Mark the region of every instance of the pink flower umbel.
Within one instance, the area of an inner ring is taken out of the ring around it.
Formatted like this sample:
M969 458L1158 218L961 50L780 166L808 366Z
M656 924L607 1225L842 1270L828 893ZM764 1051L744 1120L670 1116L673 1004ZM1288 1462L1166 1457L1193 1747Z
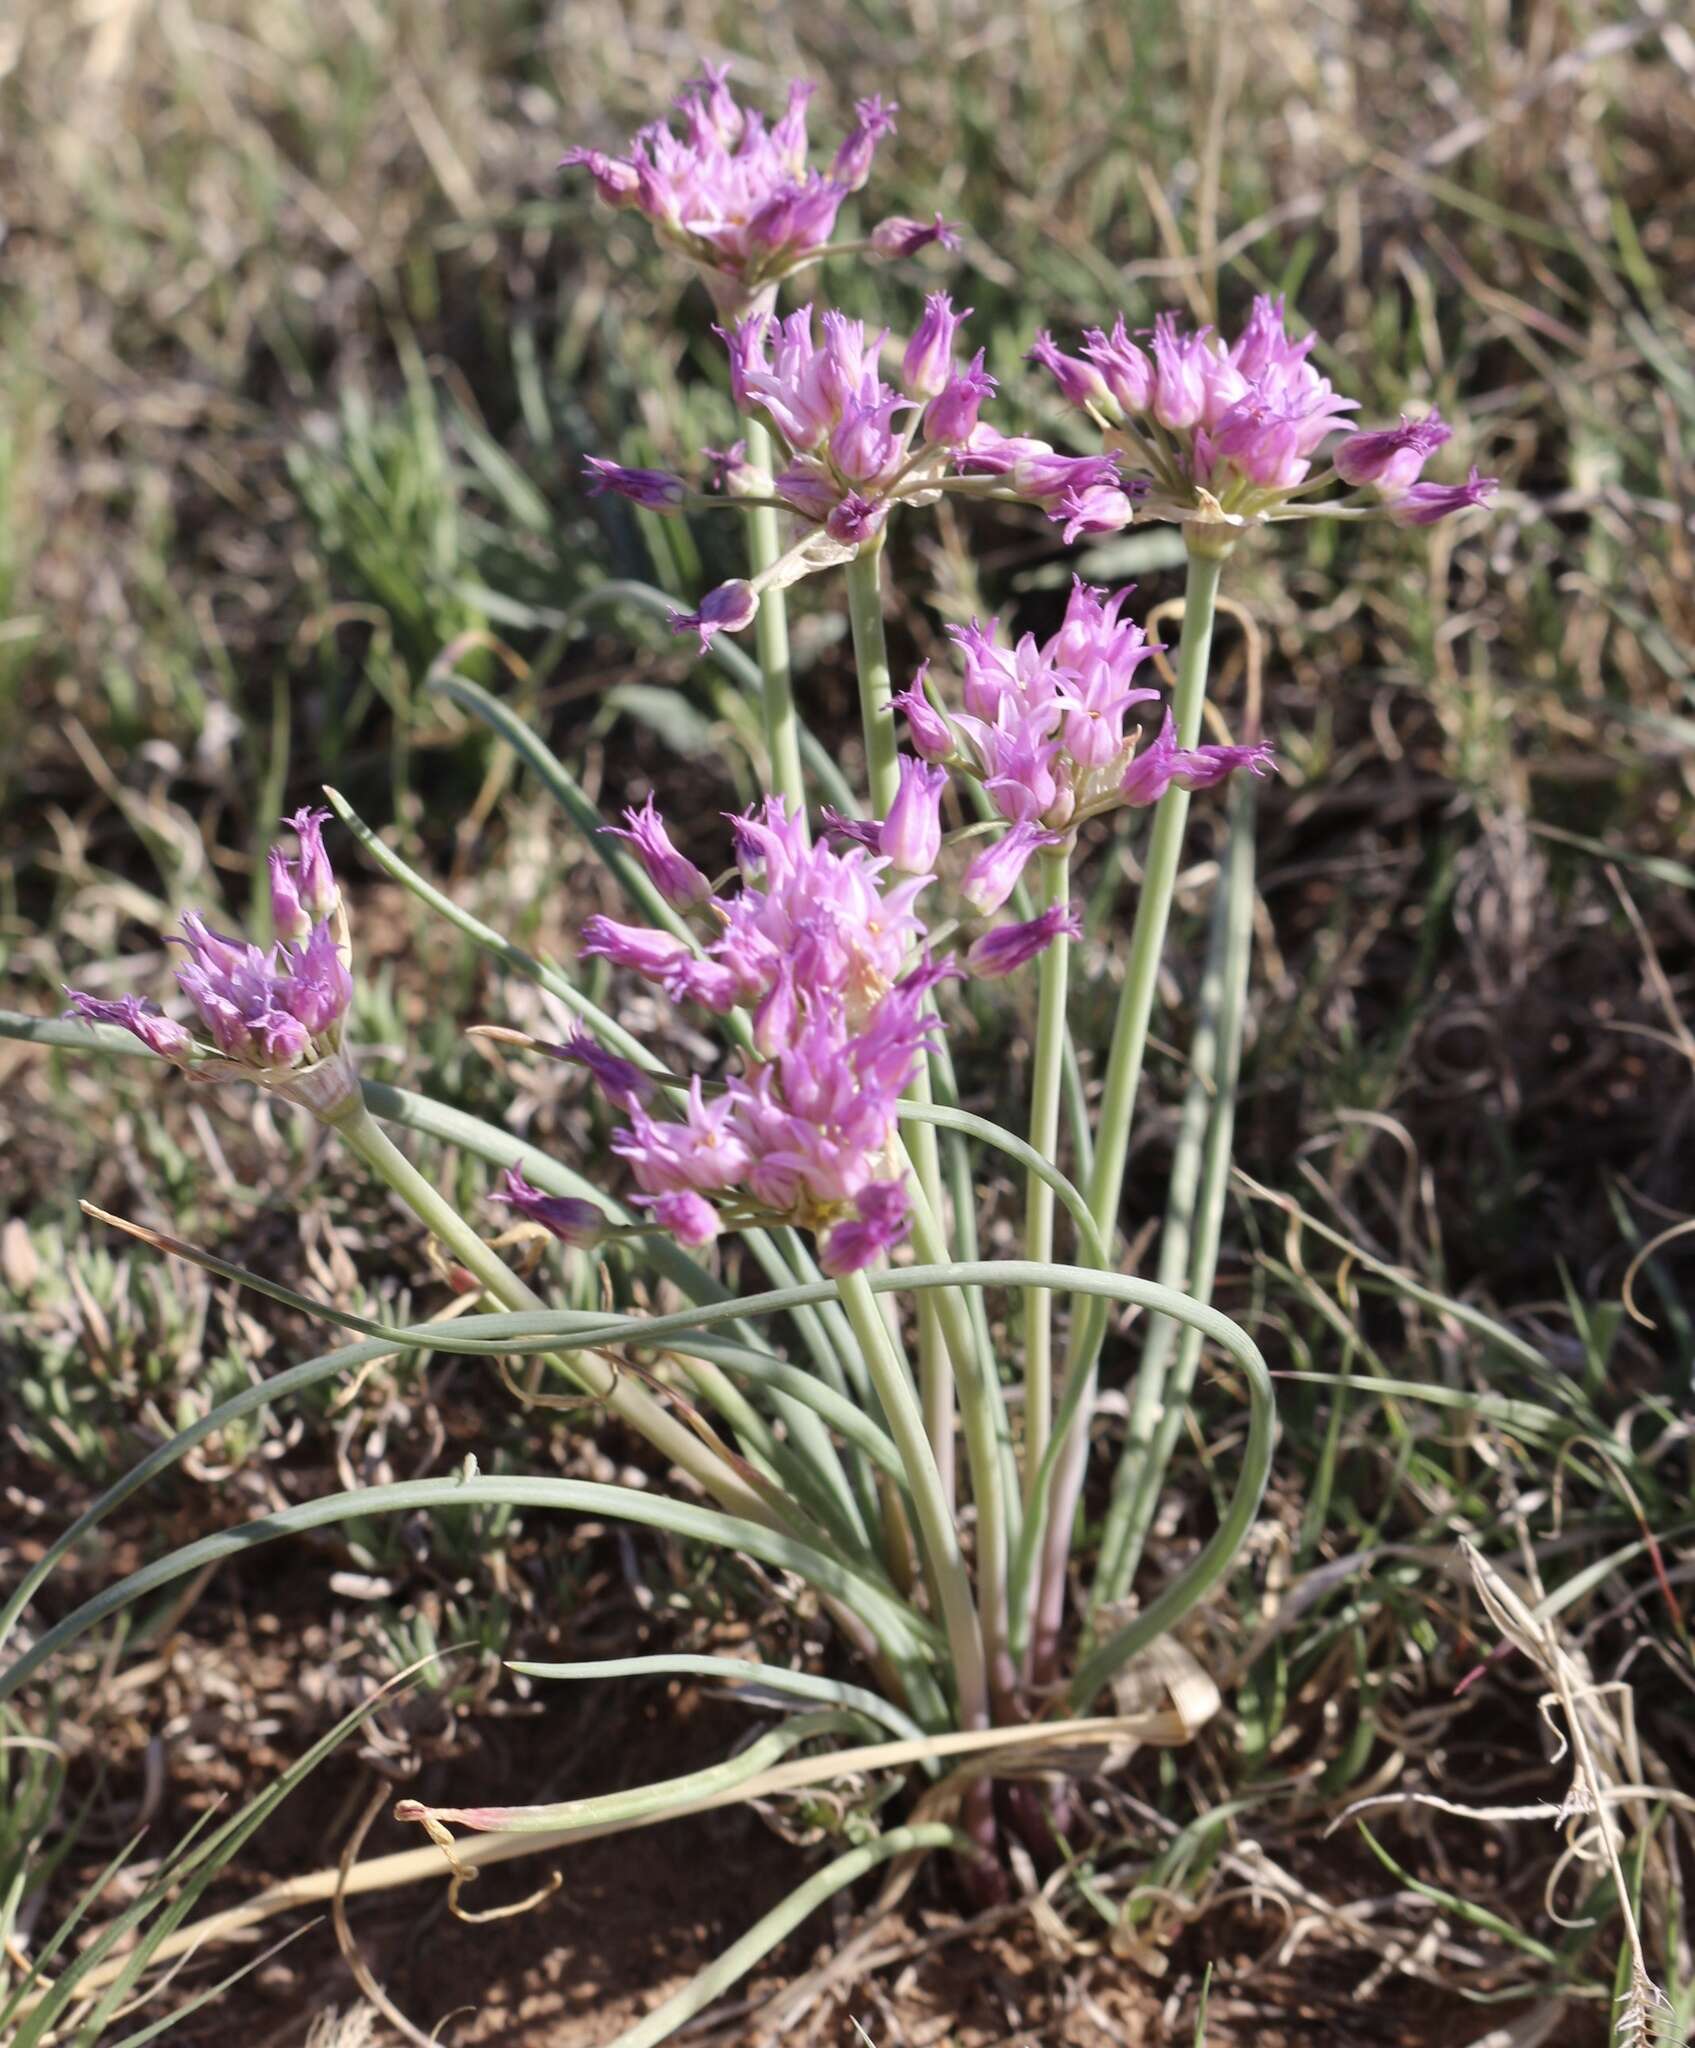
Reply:
M1134 707L1158 701L1159 692L1133 680L1156 650L1136 623L1119 617L1130 589L1110 595L1077 580L1058 631L1043 645L1027 634L1012 649L1000 644L995 623L948 628L963 660L962 709L943 722L925 701L921 714L946 727L949 764L982 783L1007 823L1028 828L1014 844L1022 852L986 850L972 865L973 892L1004 901L1028 856L1047 834L1061 832L1121 802L1121 778L1141 736L1125 719Z
M770 300L778 282L820 258L828 249L843 202L867 183L878 143L894 129L895 106L874 96L856 103L854 123L825 170L808 165L807 109L815 87L799 80L789 85L785 113L774 123L738 104L728 88L728 67L708 64L677 101L684 131L680 136L662 121L640 130L622 159L584 148L567 150L562 164L587 170L605 204L642 213L663 242L700 270L721 313L735 318ZM884 222L859 249L878 256L907 255L933 241L956 245L958 238L938 214L933 228L900 218Z
M921 925L913 906L933 877L926 871L897 878L891 858L857 843L838 851L805 839L798 816L773 797L733 820L740 885L701 907L714 935L695 949L667 935L598 918L585 925L582 950L633 968L678 1000L752 1013L751 1041L737 1070L710 1089L697 1076L680 1100L666 1101L626 1063L575 1042L560 1050L589 1064L627 1118L611 1142L636 1182L635 1202L686 1245L703 1246L722 1229L779 1220L817 1233L828 1271L854 1271L905 1236L906 1202L894 1171L897 1105L938 1025L926 1008L930 990L951 969L913 960ZM943 771L915 763L907 810L892 833L911 860L928 848Z
M216 932L192 911L183 917L181 943L188 955L175 974L211 1044L206 1044L151 1003L132 997L108 1001L68 988L73 1014L90 1021L118 1023L161 1056L186 1069L214 1077L240 1071L326 1114L354 1095L357 1086L342 1046L342 1021L353 995L339 892L322 842L322 826L329 812L306 809L289 820L299 843L296 858L274 848L268 859L273 917L281 938L268 948Z
M1435 412L1394 429L1349 434L1336 446L1332 471L1321 468L1323 445L1358 408L1311 364L1317 335L1290 336L1283 300L1262 295L1233 343L1210 328L1187 329L1170 313L1160 315L1149 332L1134 338L1120 315L1110 333L1096 328L1084 334L1080 356L1064 354L1046 332L1037 335L1029 356L1052 376L1063 399L1086 410L1103 431L1105 447L1123 462L1127 483L1146 492L1138 508L1149 516L1213 527L1224 536L1214 551L1227 550L1231 530L1275 519L1359 513L1355 505L1315 495L1328 482L1379 488L1396 516L1417 523L1459 508L1456 493L1404 501L1430 454L1448 440L1450 431ZM1067 539L1096 529L1094 487L1080 484L1063 507Z
M978 782L1009 830L975 852L959 884L965 903L980 916L990 916L1007 901L1037 850L1062 844L1080 823L1114 809L1153 802L1174 783L1193 790L1212 786L1239 768L1266 773L1272 754L1266 745L1177 748L1170 712L1154 738L1127 714L1160 703L1160 692L1135 681L1141 668L1158 650L1135 623L1120 616L1131 589L1109 595L1076 579L1059 629L1043 644L1028 634L1009 649L998 637L997 622L947 628L961 655L960 708L940 713L917 682L893 703L906 716L915 745L936 774L950 768ZM1020 949L1049 929L1039 921L988 933L967 952L968 969L981 974L1005 973L1031 955Z
M889 337L835 311L804 308L780 321L761 310L720 334L728 350L731 391L739 411L764 415L779 443L778 465L768 483L772 497L803 524L799 540L751 583L731 583L710 594L697 613L676 617L677 627L709 635L751 622L762 594L844 561L879 538L895 506L925 506L945 493L1036 505L1066 528L1066 537L1118 530L1132 519L1132 486L1122 485L1115 455L1064 456L1042 441L1003 436L980 420L981 407L996 389L980 351L962 368L954 353L963 320L946 293L933 293L919 328L901 354L898 384L886 382L881 372Z

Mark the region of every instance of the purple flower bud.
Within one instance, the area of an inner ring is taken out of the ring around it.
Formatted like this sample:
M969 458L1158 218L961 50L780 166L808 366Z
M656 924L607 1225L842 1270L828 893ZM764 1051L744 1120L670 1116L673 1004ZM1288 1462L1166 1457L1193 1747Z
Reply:
M923 684L929 665L927 661L920 666L907 690L893 698L892 705L904 715L913 747L927 761L945 761L954 753L954 738L948 722L932 705L924 692Z
M933 243L954 251L961 247L961 229L958 224L948 223L938 211L930 225L907 217L891 216L878 223L872 231L870 238L872 255L885 258L908 256Z
M699 1194L687 1190L670 1192L649 1198L636 1198L641 1205L649 1208L656 1223L675 1237L678 1243L688 1249L702 1249L720 1235L720 1222L716 1209Z
M1181 334L1173 314L1165 313L1156 320L1153 337L1154 373L1153 413L1161 425L1175 432L1193 426L1201 420L1207 398L1200 359L1204 345L1201 336Z
M1464 485L1447 486L1431 483L1416 483L1389 505L1390 515L1398 525L1429 525L1462 510L1487 503L1498 487L1498 479L1482 477L1474 464Z
M166 1016L155 1003L130 995L110 1001L69 987L63 989L72 1006L68 1014L91 1023L110 1023L128 1030L156 1055L180 1064L193 1054L194 1040L185 1027Z
M1063 538L1068 546L1080 535L1119 531L1130 523L1134 515L1133 501L1123 487L1103 485L1067 491L1048 512L1049 518L1056 522L1064 521Z
M1105 378L1093 363L1061 352L1048 331L1042 330L1037 333L1025 359L1037 363L1052 375L1065 401L1080 406L1112 407L1113 395Z
M712 890L707 876L673 846L650 793L642 810L625 809L626 829L608 826L600 830L631 843L651 880L672 907L686 912L710 901Z
M606 459L591 456L585 459L584 474L590 496L599 496L609 491L651 510L673 514L681 509L687 497L687 487L683 478L672 473L650 469L625 467Z
M859 846L874 854L880 852L882 829L880 821L851 818L826 804L820 812L822 828L835 839Z
M933 400L948 386L953 373L953 357L956 332L971 310L955 314L947 292L937 292L927 296L925 313L903 355L902 380L907 392L916 397Z
M708 593L696 613L671 613L672 630L679 633L693 632L698 634L702 651L708 651L712 636L721 631L739 632L752 622L758 611L758 598L751 584L743 580L731 580Z
M803 169L808 145L807 130L807 108L817 89L813 81L795 80L789 84L785 112L771 130L771 141L779 161L796 173Z
M1127 804L1138 806L1156 803L1173 784L1194 791L1214 786L1240 768L1261 776L1269 771L1273 753L1269 745L1237 746L1205 745L1192 750L1177 746L1174 720L1168 709L1159 736L1132 759L1124 773L1120 794Z
M831 538L847 546L857 546L874 537L886 524L889 508L887 501L874 501L857 492L852 492L833 506L825 518L825 528Z
M899 781L897 791L881 829L879 850L897 871L915 875L933 873L939 854L941 838L940 803L948 781L946 769L903 755L898 764Z
M1083 930L1076 911L1068 905L1056 905L1027 922L998 926L976 939L967 955L967 971L986 978L997 978L1015 971L1047 949L1058 937L1079 938Z
M934 443L959 446L970 440L977 428L981 405L997 389L995 379L985 371L985 351L979 350L967 368L953 377L924 410L923 428L926 439Z
M1434 408L1419 421L1403 417L1398 428L1350 434L1338 444L1333 457L1336 470L1346 483L1355 486L1374 485L1387 492L1404 492L1416 482L1428 457L1451 438L1451 431Z
M328 809L304 807L283 822L297 834L299 849L296 887L299 903L313 923L331 919L340 905L339 891L323 842L322 829L332 816Z
M832 165L831 176L849 191L859 190L868 179L874 154L879 141L893 131L898 105L872 96L855 102L856 123L840 146Z
M1118 485L1119 475L1116 459L1110 455L1065 456L1039 441L1020 441L1014 444L1009 471L1012 488L1019 495L1047 505L1070 493L1082 494L1101 486Z
M566 151L560 161L560 168L582 167L590 173L602 201L615 207L628 207L638 205L642 184L640 173L634 164L609 157L598 151L582 148L573 148Z
M908 1222L908 1198L904 1185L898 1181L871 1182L860 1190L855 1203L856 1215L833 1226L820 1246L820 1266L831 1278L862 1270L906 1237Z
M579 950L585 958L603 957L651 978L660 976L679 960L689 957L689 948L675 936L643 927L627 925L598 914L584 921Z
M603 1240L607 1230L606 1214L595 1204L583 1199L549 1196L530 1184L519 1167L507 1168L495 1190L487 1198L492 1203L513 1208L525 1219L542 1227L558 1240L575 1248L589 1248Z
M1147 355L1129 337L1123 317L1118 315L1110 339L1100 328L1088 330L1084 336L1083 352L1100 370L1113 399L1126 413L1139 414L1146 410L1153 388L1153 367Z
M280 847L272 847L268 855L270 898L273 929L279 939L298 940L309 935L313 922L301 903L293 863Z
M961 893L968 904L985 917L1001 908L1018 883L1030 859L1038 849L1059 844L1064 835L1046 830L1031 820L1014 824L1004 835L973 858L961 879Z
M717 325L713 330L724 343L727 352L732 397L738 412L746 414L756 401L750 378L769 374L767 339L773 316L764 312L753 312L729 330Z
M648 1099L653 1094L655 1083L637 1065L606 1050L584 1030L577 1030L565 1043L556 1045L543 1044L540 1049L551 1056L586 1067L608 1100L616 1107L626 1111Z

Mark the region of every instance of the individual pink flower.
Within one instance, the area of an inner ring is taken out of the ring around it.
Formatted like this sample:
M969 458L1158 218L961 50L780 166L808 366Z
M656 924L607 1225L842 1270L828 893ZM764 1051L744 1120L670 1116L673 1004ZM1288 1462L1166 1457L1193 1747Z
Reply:
M939 854L941 839L940 803L948 781L946 769L903 755L899 761L899 778L896 796L880 829L878 847L895 871L911 875L929 875L934 871Z
M610 491L648 509L667 513L679 511L687 500L688 491L684 478L669 472L650 469L628 468L602 458L591 456L585 459L584 471L590 497Z
M86 1022L113 1024L129 1031L153 1053L175 1063L186 1063L194 1051L194 1040L187 1028L169 1017L153 1002L130 995L115 999L102 999L84 991L67 988L63 991L70 1001L72 1015Z
M820 1250L820 1265L825 1274L835 1277L865 1269L903 1240L907 1232L909 1203L904 1184L893 1180L869 1184L857 1197L852 1215L830 1228Z
M656 1223L675 1237L678 1243L688 1249L702 1249L719 1235L721 1227L718 1212L702 1195L684 1189L654 1197L636 1197L638 1203L649 1208Z
M954 251L961 247L962 231L958 224L948 223L938 211L928 224L904 216L890 216L876 225L870 237L870 250L873 255L883 258L913 255L926 246L937 245Z
M1391 501L1388 511L1397 524L1416 526L1433 524L1457 512L1487 503L1498 489L1498 480L1492 477L1482 477L1474 464L1465 483L1451 486L1423 482L1414 484L1402 495Z
M1404 491L1416 483L1429 456L1451 439L1451 431L1434 408L1420 420L1403 417L1398 428L1348 435L1338 444L1333 457L1335 468L1344 481L1357 487L1371 485L1390 493Z
M1176 744L1175 724L1169 709L1156 739L1128 762L1119 788L1123 802L1136 807L1156 803L1174 783L1191 791L1213 787L1240 768L1261 777L1270 771L1272 752L1266 744L1239 746L1206 744L1189 750Z
M1018 884L1029 861L1039 849L1063 843L1064 833L1046 830L1031 821L1014 823L1004 834L972 859L961 880L960 891L966 902L981 915L988 916L1001 908Z
M928 295L924 316L908 344L902 359L902 385L914 398L935 399L945 390L954 376L954 347L956 331L972 310L957 314L946 291Z
M930 666L926 660L915 673L907 690L894 696L891 706L905 717L909 738L916 752L923 758L932 762L946 760L954 751L954 735L948 721L930 702L924 691L923 682Z
M694 910L708 901L712 893L709 879L673 845L650 793L641 811L629 807L625 812L625 828L608 826L600 828L605 834L625 840L632 845L650 879L671 907L684 911Z
M669 620L674 632L696 632L703 652L709 651L712 638L718 633L740 631L752 622L758 611L758 597L752 585L744 580L734 579L710 591L697 610L691 613L673 612Z
M993 927L971 944L966 961L967 971L983 978L999 978L1017 970L1049 948L1059 937L1079 938L1083 931L1076 911L1070 905L1056 905L1027 921Z

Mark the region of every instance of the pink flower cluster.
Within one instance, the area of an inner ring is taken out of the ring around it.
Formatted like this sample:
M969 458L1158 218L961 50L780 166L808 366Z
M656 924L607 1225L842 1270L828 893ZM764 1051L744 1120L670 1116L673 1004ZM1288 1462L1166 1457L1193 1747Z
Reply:
M770 797L733 823L741 885L727 898L703 893L704 877L676 851L652 807L626 813L627 837L661 891L711 924L713 936L698 947L666 932L595 917L584 924L582 952L633 969L677 999L696 1002L721 1015L739 1007L752 1012L752 1047L740 1071L714 1090L695 1079L676 1117L650 1114L653 1091L632 1068L575 1042L565 1050L589 1064L628 1120L613 1139L655 1220L691 1248L711 1242L725 1223L778 1220L797 1223L817 1233L826 1272L854 1271L905 1237L908 1202L895 1160L896 1107L936 1026L927 1013L928 993L949 969L915 956L922 924L913 907L932 876L890 877L891 861L856 845L842 852L809 843L802 820Z
M661 121L642 128L623 159L579 147L566 152L563 163L588 169L603 201L643 213L664 240L701 268L722 312L747 311L781 279L819 256L831 239L843 201L867 182L878 141L893 130L895 107L875 97L857 102L855 123L824 173L808 166L807 108L815 87L799 80L789 86L785 113L773 124L738 104L727 85L728 67L709 64L678 100L685 131L680 137ZM873 254L907 254L931 241L957 246L957 234L938 216L932 227L901 218L880 223L867 245Z
M182 941L189 955L175 977L213 1042L202 1047L189 1030L148 1001L131 996L110 1000L68 988L73 1014L91 1022L110 1022L128 1029L157 1054L185 1066L218 1056L261 1073L301 1068L325 1058L339 1047L339 1024L351 1000L353 981L334 926L340 898L321 838L328 811L302 809L289 822L298 836L299 857L292 860L278 848L270 854L271 905L278 942L267 949L214 932L195 912L184 914Z
M1267 517L1308 482L1318 450L1357 408L1358 402L1340 395L1309 361L1318 336L1290 337L1282 299L1261 295L1238 339L1228 344L1210 327L1187 331L1172 314L1160 315L1142 347L1119 315L1110 334L1096 328L1085 333L1081 356L1065 355L1046 332L1038 334L1029 357L1051 374L1066 400L1089 409L1110 430L1109 443L1143 472L1151 490L1150 510L1173 517L1192 513L1197 489L1206 492L1226 515ZM1350 435L1337 446L1335 470L1346 483L1374 483L1397 504L1411 497L1410 517L1422 523L1488 498L1494 482L1473 474L1464 487L1419 486L1416 481L1425 460L1451 436L1435 411L1386 432Z
M761 310L722 335L729 352L732 395L740 412L764 414L782 447L782 467L772 476L757 475L734 449L718 461L729 493L741 499L769 494L827 544L823 553L806 538L759 582L733 581L712 591L696 612L674 616L676 630L697 632L704 647L716 632L740 630L755 617L761 589L793 579L878 539L895 503L928 504L946 490L1036 504L1065 527L1065 537L1116 530L1129 522L1133 508L1113 455L1065 456L1039 440L1006 437L980 421L980 408L996 389L980 351L962 367L954 354L963 320L944 291L929 295L924 317L901 354L898 384L885 381L881 367L888 331L868 335L864 323L828 310L817 327L810 306L780 320ZM615 491L654 511L675 511L688 500L682 478L590 459L591 489Z
M1169 710L1158 735L1150 742L1125 720L1132 708L1160 701L1157 689L1135 684L1136 673L1157 650L1133 621L1119 617L1131 588L1110 595L1077 579L1059 629L1043 644L1027 633L1010 649L998 639L998 621L948 628L962 658L961 709L943 713L926 696L923 672L895 702L905 714L913 745L925 760L955 768L980 781L1011 830L972 861L962 885L968 902L986 915L1004 903L1032 855L1089 817L1124 804L1151 805L1174 783L1193 789L1214 785L1239 767L1264 774L1271 754L1265 745L1178 747Z
M781 320L755 313L724 337L730 358L731 390L739 411L762 411L780 438L789 460L771 481L774 493L784 504L846 545L856 545L880 532L894 498L932 496L977 424L979 408L996 387L984 369L982 351L962 370L954 361L954 339L965 316L956 314L947 293L931 294L923 321L903 352L899 387L885 382L879 369L888 331L867 335L863 322L826 310L819 338L810 307Z

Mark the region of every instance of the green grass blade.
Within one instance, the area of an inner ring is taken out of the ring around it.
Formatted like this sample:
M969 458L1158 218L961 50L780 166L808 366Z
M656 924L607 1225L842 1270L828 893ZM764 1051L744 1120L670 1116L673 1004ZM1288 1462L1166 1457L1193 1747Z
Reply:
M665 1653L624 1658L558 1663L509 1660L507 1668L524 1675L554 1681L599 1681L615 1677L702 1676L754 1694L765 1689L849 1709L903 1739L921 1738L923 1731L903 1710L865 1687L784 1666L729 1657L682 1653Z

